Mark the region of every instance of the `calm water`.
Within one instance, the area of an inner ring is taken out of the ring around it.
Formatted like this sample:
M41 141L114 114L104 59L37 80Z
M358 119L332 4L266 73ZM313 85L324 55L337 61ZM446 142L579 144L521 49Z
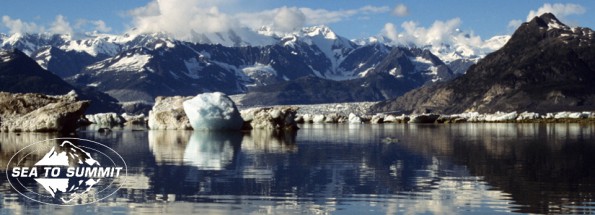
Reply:
M0 177L0 214L43 213L74 214L148 214L152 213L163 214L259 214L263 213L282 214L421 214L574 213L595 214L595 125L565 124L483 124L415 125L392 124L388 125L304 125L297 133L277 134L261 131L245 133L213 133L182 131L157 131L115 130L109 134L100 134L91 129L78 132L77 137L98 141L110 146L122 155L128 164L129 178L117 194L99 203L72 207L49 206L29 201L14 192L4 177ZM58 137L57 134L15 133L0 133L1 152L0 165L3 172L9 158L23 146L41 140ZM382 143L385 137L398 138L397 143Z

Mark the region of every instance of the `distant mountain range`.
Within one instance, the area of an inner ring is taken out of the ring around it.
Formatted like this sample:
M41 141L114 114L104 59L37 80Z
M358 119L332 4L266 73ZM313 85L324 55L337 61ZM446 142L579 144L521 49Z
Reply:
M83 39L74 39L67 35L27 34L0 35L0 48L7 50L17 49L28 55L43 68L58 76L77 88L93 88L106 93L115 98L121 103L153 103L155 96L194 95L203 92L220 91L228 94L249 93L244 99L245 104L307 103L358 101L378 101L393 98L425 84L449 80L461 74L489 51L486 47L475 50L460 44L444 44L439 47L394 47L386 38L378 37L361 40L349 40L336 34L328 26L307 27L291 34L278 34L265 27L256 31L245 29L214 34L196 34L195 39L198 43L176 40L164 34L124 35L110 35L100 34L88 35ZM285 96L298 96L281 92L286 86L300 86L302 94L303 98L281 98ZM332 96L336 91L315 88L329 85L337 86L334 90L343 91L346 96ZM506 42L507 37L494 37L491 44L497 48L498 44ZM262 101L261 96L264 92L270 100ZM308 85L307 80L316 80L317 84ZM446 64L441 58L449 59ZM438 56L431 50L438 50Z
M480 60L477 64L470 67L466 74L451 81L433 84L413 90L398 98L383 102L373 107L371 112L422 112L459 113L469 111L487 112L504 111L527 111L542 112L595 110L595 32L590 28L570 27L562 23L552 14L546 13L523 24L517 29L504 47Z

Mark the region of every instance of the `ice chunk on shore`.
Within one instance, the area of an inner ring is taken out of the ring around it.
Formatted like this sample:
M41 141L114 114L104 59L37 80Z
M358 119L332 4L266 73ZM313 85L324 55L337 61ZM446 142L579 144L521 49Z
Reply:
M387 115L384 119L384 123L393 123L397 122L397 118L393 115Z
M313 123L313 115L309 114L304 114L303 117L304 123Z
M313 118L313 123L324 123L325 119L325 116L321 114L317 114L319 115L314 115Z
M348 119L349 123L352 124L360 124L362 123L362 119L358 116L353 113L350 113Z
M339 119L339 115L335 113L333 113L325 115L324 120L325 123L338 123Z
M517 112L515 111L508 113L501 112L497 112L493 114L486 114L485 121L490 122L499 122L515 120L518 116Z
M519 114L516 120L518 121L527 120L533 120L541 118L539 117L541 116L537 113L533 112L528 112L526 111Z
M555 120L556 119L573 119L588 118L589 114L585 114L581 112L559 112L554 115ZM587 113L586 111L585 113Z
M384 114L374 114L376 115L372 116L371 121L372 124L379 124L384 123L384 116L385 118Z
M95 124L111 126L112 125L120 125L124 123L125 119L117 114L118 113L109 112L111 113L104 113L90 114L85 116L89 121L90 122Z
M231 99L223 93L217 92L212 93L206 93L200 94L193 98L182 103L185 112L189 119L190 123L194 130L238 130L242 128L243 120L237 108Z

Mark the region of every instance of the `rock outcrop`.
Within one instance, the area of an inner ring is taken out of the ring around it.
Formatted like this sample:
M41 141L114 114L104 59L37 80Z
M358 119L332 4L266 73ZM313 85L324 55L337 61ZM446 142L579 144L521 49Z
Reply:
M77 101L77 94L72 90L70 93L60 96L51 96L40 94L29 93L25 94L0 92L0 131L46 132L57 131L63 132L75 130L77 126L77 122L82 116L84 112L89 105L89 101Z
M241 114L245 124L244 129L256 129L279 130L298 130L297 124L295 120L298 108L294 107L273 107L271 108L254 108L241 111Z
M168 97L160 97L156 97L155 104L152 109L149 113L148 126L150 129L159 130L187 130L192 129L190 122L184 110L183 106L183 102L192 98L193 97L184 97L180 96Z

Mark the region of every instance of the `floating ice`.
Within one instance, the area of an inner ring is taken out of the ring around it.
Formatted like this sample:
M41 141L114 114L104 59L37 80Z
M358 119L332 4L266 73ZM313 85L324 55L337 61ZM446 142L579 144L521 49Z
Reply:
M217 92L212 93L206 93L200 94L193 98L182 103L183 105L184 111L188 117L191 125L195 130L238 130L242 128L243 120L237 108L231 99L223 93Z

